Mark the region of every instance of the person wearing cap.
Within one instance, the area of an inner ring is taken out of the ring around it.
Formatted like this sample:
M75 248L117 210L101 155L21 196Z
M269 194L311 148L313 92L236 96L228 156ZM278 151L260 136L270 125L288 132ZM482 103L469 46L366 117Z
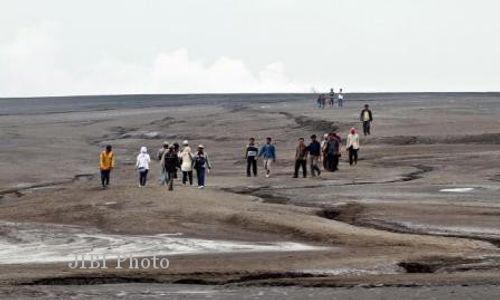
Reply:
M161 147L158 151L157 157L160 162L160 174L159 181L160 185L165 185L166 183L166 174L164 166L164 162L163 157L164 159L164 154L168 151L169 145L170 144L166 141L164 141L163 144L162 149Z
M309 154L309 158L311 173L313 177L315 177L317 172L318 177L321 173L321 171L318 165L321 153L321 144L317 141L317 137L314 133L310 138L311 138L311 143L307 146L307 150Z
M349 162L351 166L354 164L356 165L358 160L358 154L360 147L360 138L358 133L357 133L355 127L351 128L350 132L347 137L346 146L347 151L348 149L349 157Z
M181 162L182 180L182 184L186 185L188 181L191 186L193 185L193 168L194 156L187 140L186 140L184 141L183 142L183 148L179 154L179 158Z
M177 154L173 145L170 145L168 150L163 156L164 168L165 168L167 184L168 186L168 190L171 191L173 190L174 176L175 172L176 172L179 165L179 159Z
M207 168L209 171L212 167L209 161L207 153L205 153L204 146L199 144L198 149L196 154L194 157L194 169L196 170L197 176L198 188L203 188L205 187L205 183Z
M264 168L266 172L266 178L270 177L272 162L273 164L276 160L276 150L274 145L272 145L272 140L271 136L266 138L266 143L262 146L259 152L258 157L263 157L264 163Z
M142 187L146 186L148 171L149 173L149 165L151 160L146 147L142 146L136 160L136 167L139 173L139 186Z
M251 170L256 178L257 174L257 157L259 150L255 144L255 140L253 137L249 139L249 143L246 148L245 155L246 161L247 159L247 166L246 170L247 174L247 177L251 177Z
M109 185L110 181L110 175L111 171L114 167L114 155L112 151L112 147L111 145L107 145L104 150L100 153L100 165L101 181L103 189L108 187L107 186Z

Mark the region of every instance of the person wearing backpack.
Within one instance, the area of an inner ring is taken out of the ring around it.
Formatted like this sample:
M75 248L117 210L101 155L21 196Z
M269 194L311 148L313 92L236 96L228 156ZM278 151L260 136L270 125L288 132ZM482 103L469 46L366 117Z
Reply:
M196 154L194 157L194 167L196 171L197 175L198 188L204 188L205 186L206 172L212 168L208 158L208 156L204 151L204 146L199 144L198 149Z
M146 147L142 146L144 147L141 147L139 155L137 156L136 163L136 167L139 173L139 186L142 187L146 186L148 171L149 173L149 165L151 160Z
M171 145L166 153L165 153L163 158L165 171L166 173L168 189L169 191L173 191L173 185L175 177L174 176L177 171L177 169L179 166L179 159L177 154L173 145Z

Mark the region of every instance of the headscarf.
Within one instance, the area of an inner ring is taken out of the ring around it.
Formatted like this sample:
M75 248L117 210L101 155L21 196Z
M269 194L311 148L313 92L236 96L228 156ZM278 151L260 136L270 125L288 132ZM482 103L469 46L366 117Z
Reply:
M352 135L356 134L356 130L353 126L350 130L350 132Z

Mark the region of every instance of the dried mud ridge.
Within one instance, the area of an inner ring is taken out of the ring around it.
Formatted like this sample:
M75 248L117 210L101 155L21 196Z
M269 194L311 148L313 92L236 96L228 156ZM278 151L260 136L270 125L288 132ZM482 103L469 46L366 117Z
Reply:
M94 179L95 175L93 174L76 174L73 178L69 179L50 182L44 183L34 184L17 188L12 188L0 190L0 199L8 195L12 195L16 197L20 197L24 196L24 192L32 190L51 187L69 184L79 181L83 180L90 181Z
M364 208L361 204L355 203L349 203L345 205L328 208L324 208L316 214L321 217L343 222L355 226L375 229L398 233L434 236L440 236L462 238L488 242L500 248L500 238L488 237L464 233L465 234L448 233L442 232L444 233L429 232L424 229L413 229L398 223L381 220L370 219L363 215Z

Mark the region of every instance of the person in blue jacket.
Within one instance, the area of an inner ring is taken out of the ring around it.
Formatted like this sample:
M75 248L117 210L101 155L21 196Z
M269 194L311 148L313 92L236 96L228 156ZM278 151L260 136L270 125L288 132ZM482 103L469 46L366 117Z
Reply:
M264 167L266 171L266 178L270 177L272 162L273 164L276 160L276 150L274 145L272 145L272 138L267 136L266 140L266 144L265 144L261 147L259 152L258 157L263 157Z

